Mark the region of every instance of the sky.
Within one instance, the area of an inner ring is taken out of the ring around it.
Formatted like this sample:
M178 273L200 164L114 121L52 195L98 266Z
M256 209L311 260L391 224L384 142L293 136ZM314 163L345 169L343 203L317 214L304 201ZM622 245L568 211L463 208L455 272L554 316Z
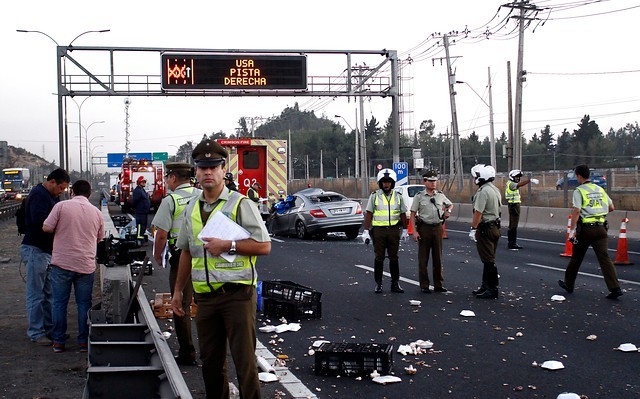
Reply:
M441 35L452 31L450 51L456 76L456 101L460 136L464 138L474 131L482 138L489 136L488 77L490 68L496 137L507 130L507 61L511 62L513 98L518 49L517 26L504 1L482 0L413 1L409 0L356 2L327 0L321 2L292 0L216 2L195 0L190 2L112 0L104 5L90 5L85 1L68 0L60 2L26 0L12 4L12 12L0 13L0 42L8 61L0 78L0 139L58 163L59 159L55 43L38 33L17 33L16 29L42 31L64 46L85 31L111 29L105 33L87 33L73 42L77 46L219 49L344 50L396 50L403 63L403 125L407 132L419 128L421 121L432 119L438 133L446 133L451 119L447 74ZM640 18L640 0L542 0L529 2L540 8L524 34L524 68L527 72L523 90L523 132L528 139L549 124L556 138L564 129L573 131L586 113L597 122L603 133L640 120L640 58L633 44L637 36L637 22ZM233 135L241 117L267 118L279 115L284 108L298 103L301 109L326 117L350 130L356 126L356 103L344 97L131 97L129 108L129 152L167 152L173 156L179 146L189 140L198 142L204 134L221 131ZM125 106L123 97L76 97L68 102L70 169L79 171L80 145L78 134L78 115L90 141L90 153L96 157L125 152ZM309 56L309 74L339 75L344 68L344 60ZM373 98L365 100L364 119L375 117L383 125L392 110L390 98ZM127 73L143 70L159 74L160 59L132 59L124 61ZM490 31L489 40L478 33Z

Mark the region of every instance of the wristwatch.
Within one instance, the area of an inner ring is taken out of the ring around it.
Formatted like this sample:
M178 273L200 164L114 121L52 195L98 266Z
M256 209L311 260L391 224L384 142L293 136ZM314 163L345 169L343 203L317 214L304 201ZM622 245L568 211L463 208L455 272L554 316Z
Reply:
M231 243L231 246L228 252L229 255L235 255L237 251L236 248L236 242L234 239Z

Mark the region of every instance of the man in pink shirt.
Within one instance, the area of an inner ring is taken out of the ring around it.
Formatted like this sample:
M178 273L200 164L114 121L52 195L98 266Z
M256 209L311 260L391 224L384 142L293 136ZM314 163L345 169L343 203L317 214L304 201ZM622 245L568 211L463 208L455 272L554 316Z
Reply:
M104 222L101 212L88 201L91 191L90 182L83 180L78 180L72 186L72 198L67 201L62 201L55 205L43 225L43 231L54 234L53 249L51 261L51 278L53 302L52 309L53 322L52 335L54 353L60 353L65 351L67 322L67 309L72 286L75 294L75 299L78 309L78 333L77 340L80 352L87 352L89 330L88 323L88 313L92 305L92 292L96 267L96 253L97 243L104 238Z

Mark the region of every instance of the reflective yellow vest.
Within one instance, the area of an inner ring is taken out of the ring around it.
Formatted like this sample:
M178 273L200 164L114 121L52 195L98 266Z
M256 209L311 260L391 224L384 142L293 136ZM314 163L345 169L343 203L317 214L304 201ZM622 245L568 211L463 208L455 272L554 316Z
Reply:
M512 182L508 181L506 185L505 190L505 199L506 199L508 203L521 203L521 198L519 190L516 183L516 189L511 191L510 187Z
M382 190L378 190L374 194L373 210L374 208L372 223L373 226L393 226L398 224L400 220L401 210L401 198L394 189L392 190L392 194L389 200Z
M604 222L605 218L609 211L609 199L603 188L592 183L586 183L577 187L577 189L581 195L582 199L582 206L580 212L581 219L583 223L589 223Z
M257 274L254 267L257 257L251 256L237 255L232 263L221 257L214 257L204 249L204 243L198 239L198 235L204 226L201 216L199 204L194 204L190 217L192 225L192 234L189 238L189 247L192 258L192 268L191 275L194 292L199 293L207 293L212 292L219 288L225 283L236 283L250 285L256 285L257 279ZM209 217L218 212L222 212L233 221L237 221L237 212L240 202L246 196L234 191L230 191L228 200L221 200L214 209Z
M169 236L168 241L169 245L175 245L178 236L182 225L183 215L185 209L190 200L197 195L198 191L194 187L190 186L177 189L177 190L169 194L174 202L174 209L171 228L169 232Z

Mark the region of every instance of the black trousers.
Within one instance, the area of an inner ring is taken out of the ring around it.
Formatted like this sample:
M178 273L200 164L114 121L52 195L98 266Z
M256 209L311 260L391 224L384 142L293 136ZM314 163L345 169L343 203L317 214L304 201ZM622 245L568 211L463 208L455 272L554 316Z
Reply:
M374 280L379 283L382 281L385 252L389 259L389 267L392 281L397 282L399 279L399 263L398 254L400 242L400 237L401 233L400 224L389 227L375 227L371 228L371 236L373 243L375 255L374 268Z
M182 306L185 312L185 316L179 317L174 315L173 317L176 334L179 345L179 356L184 359L196 359L196 355L195 348L193 344L191 314L190 310L193 294L193 287L191 281L190 275L182 293ZM169 276L170 292L173 297L176 279L177 279L180 250L172 251L169 259L170 271Z
M519 221L521 209L521 203L508 203L509 219L509 225L507 234L508 240L508 245L513 245L517 244L517 232Z
M609 290L612 290L620 287L615 267L608 253L608 237L606 228L603 226L596 226L582 225L577 230L576 235L577 243L573 245L572 254L570 261L565 272L565 283L569 288L573 288L582 262L590 245L593 249L597 258L606 284Z

